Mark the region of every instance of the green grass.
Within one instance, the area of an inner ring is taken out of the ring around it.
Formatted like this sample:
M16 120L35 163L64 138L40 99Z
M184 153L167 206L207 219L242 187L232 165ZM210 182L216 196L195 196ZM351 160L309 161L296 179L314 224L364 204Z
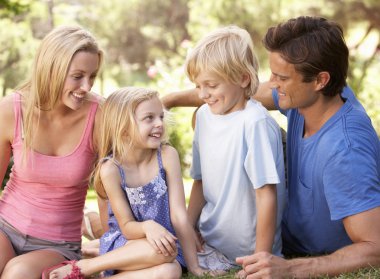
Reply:
M378 268L368 268L364 269L360 269L359 271L345 274L338 276L332 278L341 279L359 279L357 278L364 279L376 279L380 278L380 269ZM215 278L216 277L205 276L201 277L197 277L190 274L186 274L181 278L187 279L191 279L202 278L207 279L211 278ZM227 274L222 276L217 277L217 278L230 279L234 279L235 277L235 272L231 272ZM331 278L331 277L326 276L322 276L318 278L324 279Z

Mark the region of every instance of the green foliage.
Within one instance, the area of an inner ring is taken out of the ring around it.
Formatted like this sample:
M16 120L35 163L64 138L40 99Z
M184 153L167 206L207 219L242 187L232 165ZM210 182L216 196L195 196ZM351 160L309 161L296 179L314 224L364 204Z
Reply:
M7 170L4 178L2 182L2 184L0 188L0 194L2 190L3 190L7 183L9 179L10 172L13 165L13 160L11 160L7 168Z
M284 20L301 15L319 15L338 21L344 28L351 55L350 61L349 84L357 94L370 116L378 134L380 135L380 107L378 95L380 88L376 78L380 64L379 54L380 22L378 15L380 11L380 2L375 0L349 0L345 1L327 0L302 1L296 0L276 0L272 1L258 0L215 0L211 1L195 0L107 0L46 1L40 0L32 1L0 0L0 49L0 86L4 93L24 79L30 68L31 61L38 42L54 25L69 24L80 24L93 32L106 52L106 58L104 70L94 89L106 96L117 87L130 85L151 87L160 91L162 96L170 92L189 88L193 86L185 77L182 67L188 50L204 35L211 30L222 25L235 24L247 29L252 36L261 66L260 78L265 81L269 76L266 50L262 46L261 40L268 28ZM175 126L169 129L171 141L180 153L183 168L186 175L191 149L192 130L189 125L193 110L178 109L174 111ZM21 4L25 9L19 8Z
M0 18L17 16L28 11L30 6L30 1L26 0L22 1L12 0L0 0Z

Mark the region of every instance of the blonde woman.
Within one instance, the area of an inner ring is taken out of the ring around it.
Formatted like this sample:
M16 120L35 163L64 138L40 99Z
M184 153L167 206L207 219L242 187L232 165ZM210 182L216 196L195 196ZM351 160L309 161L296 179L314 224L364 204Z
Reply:
M187 218L183 185L178 154L174 148L165 144L164 113L162 104L156 91L140 88L127 87L112 93L104 103L100 127L99 155L101 159L94 171L94 184L99 196L109 201L108 231L100 238L100 257L78 261L67 261L62 263L62 267L51 272L49 278L83 278L106 269L105 275L115 278L181 278L182 270L187 268L193 274L200 275L204 272L199 266L197 260L194 233Z
M66 260L75 260L80 258L82 212L88 187L88 178L92 170L95 158L94 143L94 123L97 116L99 98L90 91L101 65L103 54L93 36L87 31L79 27L58 27L50 32L42 41L35 58L30 77L18 90L0 101L0 178L3 178L12 155L14 162L11 174L0 201L0 277L4 279L9 278L40 278L42 269Z

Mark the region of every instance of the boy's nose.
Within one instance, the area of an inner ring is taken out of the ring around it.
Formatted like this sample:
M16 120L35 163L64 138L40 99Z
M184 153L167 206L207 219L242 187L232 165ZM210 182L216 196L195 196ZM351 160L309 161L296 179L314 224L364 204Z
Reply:
M202 99L207 99L209 96L209 94L206 89L202 88L200 89L199 90L199 98Z

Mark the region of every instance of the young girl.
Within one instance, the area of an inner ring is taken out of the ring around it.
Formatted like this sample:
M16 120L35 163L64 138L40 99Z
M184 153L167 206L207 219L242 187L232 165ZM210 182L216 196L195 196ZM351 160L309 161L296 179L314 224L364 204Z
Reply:
M109 200L109 229L100 240L100 257L62 263L63 267L51 272L50 278L62 278L69 275L73 278L80 278L105 270L106 275L118 274L112 278L120 278L126 276L130 278L180 278L183 268L187 267L192 274L200 275L204 272L198 265L195 243L195 234L187 218L182 180L178 154L174 148L164 144L164 113L162 104L156 91L139 88L128 87L119 90L110 95L104 104L100 130L99 156L101 159L94 172L94 184L99 196Z

